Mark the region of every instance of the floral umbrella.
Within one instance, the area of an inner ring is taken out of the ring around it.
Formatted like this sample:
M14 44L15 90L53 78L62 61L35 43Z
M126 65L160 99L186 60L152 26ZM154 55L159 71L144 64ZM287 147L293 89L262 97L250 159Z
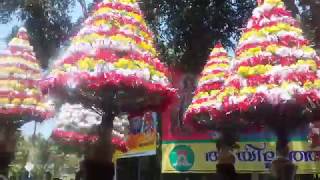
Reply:
M217 98L219 98L219 93L223 87L225 79L228 74L230 65L230 59L228 56L226 51L219 42L213 49L205 66L200 78L198 82L198 86L196 90L191 104L188 108L185 114L185 124L191 124L197 127L214 123L215 128L219 124L218 120L220 120L221 114L220 110L222 104L217 102Z
M99 102L107 97L106 92L110 93L115 96L117 100L113 104L117 106L121 112L141 112L147 109L153 109L160 110L166 107L175 95L175 91L170 86L168 69L159 60L153 44L153 37L144 20L138 4L135 0L118 0L116 1L106 1L97 5L92 14L84 23L83 27L77 35L72 40L70 46L62 57L54 63L52 70L47 79L43 84L43 88L58 97L68 97L70 101L92 100L87 103L91 106L93 101L96 106L100 106Z
M224 110L229 114L237 113L241 112L241 117L248 121L265 124L271 128L276 133L278 138L277 147L279 155L286 157L288 153L288 137L292 130L311 121L319 120L319 114L318 104L320 97L320 83L318 69L320 60L314 49L309 46L309 41L304 38L302 30L299 28L299 24L285 8L284 3L280 0L259 0L258 7L254 9L253 14L248 23L241 38L236 51L236 60L233 77L226 81L226 87L231 85L235 88L231 92L225 91L225 96L222 102Z
M50 107L45 101L44 97L41 92L38 83L41 78L41 70L34 53L33 48L30 44L27 32L25 28L20 28L17 34L10 42L6 50L0 52L0 118L0 142L1 150L0 167L1 173L7 173L8 164L9 164L16 145L16 134L17 130L22 124L32 120L42 121L52 115L53 110Z
M191 104L188 108L185 114L185 123L193 125L196 129L205 127L207 128L216 130L220 134L216 144L217 148L219 151L219 158L217 166L217 173L222 175L224 177L229 176L235 173L234 166L235 158L231 151L232 151L238 138L238 131L240 128L241 122L239 118L225 118L224 113L222 108L223 104L221 103L224 96L223 92L225 88L231 88L229 87L224 87L225 79L228 78L230 70L230 60L226 51L219 42L212 51L206 64L199 80L197 88Z
M297 22L285 8L284 3L280 0L267 0L255 9L241 38L236 52L237 56L237 60L235 66L235 75L238 79L239 87L236 94L226 96L224 100L225 108L231 111L240 111L246 113L246 119L251 120L264 120L265 123L275 129L279 126L280 128L285 127L289 130L295 128L300 124L309 121L314 121L319 114L314 108L318 102L320 97L319 91L320 85L320 81L317 73L319 58L316 54L315 50L308 46L309 42L304 38Z
M71 44L62 57L55 62L50 73L47 78L42 84L44 90L49 92L56 100L60 99L60 103L67 101L71 103L81 103L87 107L94 106L103 111L103 115L99 136L99 142L87 157L99 161L111 162L112 157L111 142L113 118L120 112L141 113L147 110L161 110L168 107L169 103L175 98L176 94L169 81L169 73L167 68L159 60L153 44L153 36L146 24L138 4L135 0L106 0L95 7L93 13L85 21L82 28L76 36L72 39ZM94 166L88 165L87 167L92 169L91 180L96 173L92 173L98 168L91 168Z
M38 85L38 82L41 78L41 70L34 53L33 48L30 44L26 29L24 28L20 28L16 36L10 42L7 49L1 52L0 53L0 67L1 71L0 76L0 112L2 120L11 120L17 122L21 121L26 122L32 120L42 120L47 118L52 114L52 110L45 102Z

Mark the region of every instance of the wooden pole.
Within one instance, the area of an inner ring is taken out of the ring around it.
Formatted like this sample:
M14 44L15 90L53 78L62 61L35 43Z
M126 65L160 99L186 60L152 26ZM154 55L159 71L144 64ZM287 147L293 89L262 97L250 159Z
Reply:
M117 160L115 160L114 165L114 180L117 180Z
M113 121L118 113L118 109L115 102L116 98L115 97L115 90L107 90L104 96L102 104L102 108L104 112L102 119L102 122L99 129L99 139L97 143L89 147L86 154L85 159L85 172L86 180L114 180L115 168L112 162L112 158L114 150L112 143L112 137Z

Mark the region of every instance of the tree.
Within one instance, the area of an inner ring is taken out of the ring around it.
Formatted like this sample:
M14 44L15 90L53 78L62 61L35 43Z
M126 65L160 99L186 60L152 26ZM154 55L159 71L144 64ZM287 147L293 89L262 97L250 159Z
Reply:
M184 0L178 1L164 0L160 1L152 0L143 0L142 7L149 23L154 31L163 60L168 62L190 72L200 72L209 53L210 49L216 41L221 40L223 44L231 49L233 49L244 25L256 4L256 0L217 0L219 1L207 0L200 1L194 0ZM310 34L309 39L311 39L318 49L320 46L320 16L319 12L320 6L319 0L312 1L302 0L295 1L291 0L285 0L286 5L291 12L297 17L301 17L302 26L306 34Z
M30 34L31 38L31 44L34 46L37 56L41 63L42 67L47 68L49 59L55 55L62 42L69 38L69 33L72 27L69 11L70 7L74 6L75 0L66 0L62 1L58 0L27 0L23 1L17 0L5 1L7 0L0 0L0 23L7 23L11 20L14 15L20 20L25 22L25 26Z
M238 39L241 31L241 28L246 21L255 5L255 0L234 0L219 1L207 0L200 1L194 0L185 0L177 1L165 0L161 1L149 0L145 0L141 5L149 22L155 33L163 58L170 64L177 65L185 70L193 72L200 72L210 51L209 47L213 47L214 43L220 40L226 45L230 47L234 46L234 41Z

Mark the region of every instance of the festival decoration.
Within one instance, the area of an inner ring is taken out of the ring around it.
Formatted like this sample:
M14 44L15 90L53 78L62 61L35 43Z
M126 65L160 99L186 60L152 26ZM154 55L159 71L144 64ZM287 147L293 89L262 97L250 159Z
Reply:
M223 176L228 176L233 173L235 173L234 162L235 164L235 157L231 151L236 147L236 142L238 139L238 132L240 129L240 122L239 118L223 118L226 116L222 116L223 110L221 109L222 105L223 91L226 87L224 87L225 79L229 76L230 64L230 59L227 54L227 53L219 42L212 51L206 64L199 80L195 95L191 104L187 110L185 116L185 124L192 124L195 128L204 127L215 130L219 133L216 146L219 151L219 158L217 166L217 173Z
M259 0L258 7L254 9L253 13L246 27L236 50L236 61L233 68L233 75L226 80L225 87L230 87L223 90L224 97L222 98L223 110L225 115L239 114L239 118L255 123L267 125L272 130L276 133L278 139L277 144L277 151L278 159L272 162L272 173L279 178L280 174L285 174L286 179L292 179L297 168L288 160L289 150L288 144L289 140L289 135L292 131L301 125L318 120L320 113L319 108L320 92L319 65L320 59L313 48L309 45L309 41L303 37L303 33L298 23L286 9L284 3L280 0ZM279 171L287 171L282 173Z
M94 92L95 96L104 96L103 92L107 89L112 89L117 92L117 96L120 109L127 112L142 111L146 109L165 109L175 94L169 81L169 71L159 60L153 44L153 36L147 26L137 3L133 0L119 0L117 1L106 1L97 5L92 14L84 23L83 27L77 35L71 39L71 44L65 54L54 63L52 70L47 79L43 84L43 89L49 89L52 94L58 94L60 98L71 89L75 90L79 89Z
M105 0L97 5L90 16L85 21L82 28L75 37L72 38L70 47L66 51L63 56L54 63L50 72L46 79L41 84L44 92L48 92L56 100L57 104L61 104L65 101L72 103L81 103L87 108L95 107L103 112L98 141L91 149L93 149L86 156L85 165L88 179L95 179L100 176L111 180L113 173L111 139L112 133L112 121L120 112L141 114L148 110L158 111L168 107L169 103L177 96L169 81L169 72L165 65L161 63L157 56L156 50L153 44L153 36L146 24L138 4L135 0ZM104 169L97 173L97 169ZM99 165L95 162L104 162Z
M0 154L0 173L4 175L7 174L9 165L12 159L16 145L16 137L17 129L25 123L33 120L40 121L48 118L52 115L53 109L41 92L39 85L39 81L41 78L41 69L37 61L33 48L30 44L28 35L26 29L22 27L18 30L17 34L9 43L6 49L0 52L0 120L0 143L2 147Z
M241 38L236 52L237 58L233 69L235 73L226 82L226 88L222 92L226 95L222 98L223 109L229 113L235 113L242 112L243 118L249 121L259 122L263 122L275 130L286 126L286 130L290 131L305 122L317 120L320 112L315 110L320 97L319 90L319 79L318 66L319 58L316 54L315 50L308 45L310 43L303 36L298 23L285 8L284 3L280 0L266 0L255 9Z
M54 119L56 120L56 127L52 133L52 137L59 143L63 145L68 145L80 149L89 144L95 143L98 139L98 128L101 123L102 119L101 112L95 112L92 110L86 109L80 104L71 104L67 103L62 105L59 112ZM129 125L128 117L123 115L119 117L116 117L113 123L112 142L115 146L115 148L123 152L127 151L126 138L126 134L128 133Z
M1 118L5 120L11 120L17 122L22 120L26 122L30 120L42 120L47 118L52 114L52 110L48 104L44 102L44 97L41 92L38 83L41 78L41 69L33 52L33 48L30 44L27 32L25 28L20 28L16 36L10 41L6 50L0 52L0 70L1 68L0 77L0 110Z
M206 126L210 124L214 123L216 128L221 116L221 104L217 100L221 95L219 94L223 87L225 79L229 72L230 63L230 59L226 51L220 42L214 48L211 53L198 82L198 86L196 90L191 104L188 108L185 114L185 124L192 124L197 127L202 126Z

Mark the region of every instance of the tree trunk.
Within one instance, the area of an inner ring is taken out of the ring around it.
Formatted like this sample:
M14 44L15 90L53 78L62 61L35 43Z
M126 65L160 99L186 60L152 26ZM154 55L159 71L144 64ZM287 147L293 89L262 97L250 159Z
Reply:
M219 160L217 165L216 166L217 173L219 177L219 180L232 180L236 179L237 174L236 173L235 166L234 168L234 163L228 162L223 162ZM234 159L235 157L230 153L229 155L225 154L226 155L220 155L219 153L219 159Z
M86 155L83 163L84 167L84 172L85 180L113 180L114 174L114 165L112 161L114 150L112 143L112 137L113 121L115 117L118 113L118 109L115 105L115 93L109 91L110 93L104 97L102 107L104 111L104 114L102 118L102 122L100 126L99 133L99 138L98 142L90 147Z
M17 127L14 125L10 123L5 123L0 125L1 129L0 127L0 175L2 175L7 176L8 174L9 166L14 157L17 139L16 131Z
M278 137L278 140L276 145L277 153L278 158L272 162L271 172L273 176L280 180L294 180L295 178L296 171L297 167L288 159L289 155L288 138L288 134L284 133L278 133L280 132L277 133ZM282 135L280 136L279 136L280 134Z
M14 153L0 153L0 175L7 177L9 169L9 166L11 162L14 155Z

